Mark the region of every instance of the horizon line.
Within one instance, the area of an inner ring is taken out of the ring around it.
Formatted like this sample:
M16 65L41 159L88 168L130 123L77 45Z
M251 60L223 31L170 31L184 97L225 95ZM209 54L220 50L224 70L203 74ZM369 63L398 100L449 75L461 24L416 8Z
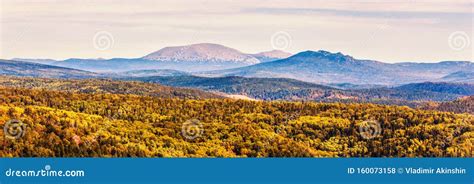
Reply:
M162 48L148 53L143 56L139 57L114 57L106 58L102 57L92 58L70 57L61 59L53 58L42 58L26 57L22 57L2 58L5 60L11 60L13 61L21 59L28 60L51 60L61 62L59 61L64 61L72 59L93 60L101 60L124 59L141 59L147 55L158 51L166 48L175 47L183 47L202 44L210 44L223 46L227 48L233 49L243 54L250 55L262 53L262 52L279 51L291 54L288 58L304 52L308 52L309 51L314 52L318 52L323 51L328 52L332 54L341 54L345 56L351 57L357 60L361 60L374 61L389 64L417 63L422 63L431 64L447 62L465 62L474 63L473 60L449 60L424 61L416 60L412 61L408 61L388 62L381 60L366 58L362 58L354 57L353 55L344 53L339 51L335 52L323 49L315 50L304 50L293 53L288 51L277 49L273 49L255 52L253 53L247 53L235 48L224 45L223 44L207 42L200 42L202 43L197 43L182 45L174 45L163 47ZM281 59L286 59L285 57ZM280 58L276 60L281 60Z

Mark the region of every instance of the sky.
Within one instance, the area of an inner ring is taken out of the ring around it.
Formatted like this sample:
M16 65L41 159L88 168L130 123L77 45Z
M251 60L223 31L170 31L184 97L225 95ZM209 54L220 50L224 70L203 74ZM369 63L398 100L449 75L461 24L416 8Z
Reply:
M283 50L294 54L305 50L324 50L344 53L360 59L371 59L386 62L431 62L461 60L473 60L474 46L473 34L474 26L473 12L474 8L472 0L297 0L0 0L0 58L6 59L17 58L45 58L56 59L79 58L138 58L167 46L175 46L199 43L218 43L248 53L254 53L276 49Z

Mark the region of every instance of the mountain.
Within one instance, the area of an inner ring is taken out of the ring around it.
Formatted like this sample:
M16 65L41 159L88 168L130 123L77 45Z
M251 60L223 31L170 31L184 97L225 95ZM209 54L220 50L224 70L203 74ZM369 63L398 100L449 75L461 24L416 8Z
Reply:
M198 76L211 77L240 76L250 78L288 78L346 89L375 88L381 86L396 86L413 83L434 82L452 82L474 83L474 63L466 61L447 61L436 63L418 63L410 62L390 64L372 60L357 59L351 56L340 53L334 53L322 50L301 52L292 56L288 53L276 50L254 54L247 54L231 48L216 44L203 43L197 44L164 48L140 58L87 59L69 59L52 63L51 65L101 73L122 73L130 71L142 71L141 75L131 74L131 76L153 76L153 70L163 70L155 74L163 77L169 71L176 70ZM48 60L30 60L37 62L53 62ZM182 75L172 71L169 75Z
M319 51L307 51L299 53L288 58L275 61L262 63L250 66L232 69L197 73L197 75L214 77L227 76L260 77L290 78L308 82L323 84L328 84L349 83L357 85L396 85L412 83L417 83L429 81L436 81L448 74L462 70L470 71L474 71L474 63L468 62L456 62L424 63L406 63L390 64L377 61L356 59L351 56L340 53L333 53L321 50Z
M99 77L102 75L91 72L61 67L28 62L21 61L3 60L0 59L0 75L24 76L36 77L59 78L88 78Z
M474 84L474 71L458 71L445 76L439 81L447 81L456 82L469 83Z
M271 50L273 51L262 52L255 54L251 54L252 56L256 58L262 62L268 62L277 60L282 59L284 59L289 57L293 54L278 50Z
M243 53L237 50L217 44L206 43L196 44L183 46L167 47L147 55L140 59L151 61L156 61L155 66L161 69L170 69L186 71L187 72L216 70L223 69L236 68L260 63L260 60L248 54Z
M215 63L232 63L244 65L250 65L259 63L260 61L257 59L241 52L237 50L217 44L205 43L196 44L184 46L166 47L162 49L145 56L143 59L148 60L159 61L182 62L192 62Z
M197 44L183 46L167 47L164 48L140 58L91 59L69 59L62 61L54 62L53 65L78 69L99 72L123 72L133 70L150 70L159 69L178 70L188 72L218 70L242 67L259 63L262 62L251 54L243 53L237 50L218 44L203 43ZM256 55L263 60L268 61L287 56L286 53L279 51L272 51L268 52L260 53Z
M234 69L206 72L201 73L198 75L209 76L233 76L279 78L290 78L310 82L323 84L334 83L346 83L363 84L367 83L378 84L385 84L385 82L383 81L392 80L392 78L384 75L384 69L387 64L379 62L366 60L357 60L341 53L332 53L325 51L320 51L316 52L312 51L306 51L297 54L285 59L253 65L251 66ZM373 81L373 79L377 79L377 81Z

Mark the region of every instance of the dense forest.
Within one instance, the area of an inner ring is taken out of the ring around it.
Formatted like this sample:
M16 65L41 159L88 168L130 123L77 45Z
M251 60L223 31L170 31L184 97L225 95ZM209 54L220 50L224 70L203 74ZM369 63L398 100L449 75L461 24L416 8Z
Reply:
M41 89L30 89L14 88L10 87L0 87L0 126L10 128L12 121L16 122L22 134L14 138L10 135L20 131L0 131L0 157L473 157L474 119L473 115L414 109L408 107L350 103L274 102L225 99L192 99L173 96L167 97L158 97L150 95L98 93L86 93Z

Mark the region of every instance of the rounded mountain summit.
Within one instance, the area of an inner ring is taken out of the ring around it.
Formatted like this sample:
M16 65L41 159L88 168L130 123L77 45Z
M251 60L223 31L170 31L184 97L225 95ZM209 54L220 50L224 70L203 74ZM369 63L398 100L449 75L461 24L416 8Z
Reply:
M247 54L232 48L227 47L219 44L207 43L199 43L190 45L180 46L166 47L143 57L143 59L149 60L160 61L187 62L227 63L229 62L247 65L257 64L269 60L273 58L285 58L290 56L291 54L280 51L271 51L254 54Z

